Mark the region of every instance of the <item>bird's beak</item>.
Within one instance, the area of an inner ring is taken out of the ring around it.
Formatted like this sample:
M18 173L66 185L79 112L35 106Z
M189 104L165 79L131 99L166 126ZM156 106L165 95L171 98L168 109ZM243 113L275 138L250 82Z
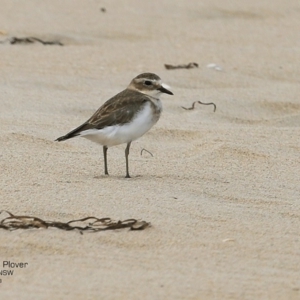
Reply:
M163 93L170 94L168 95L173 95L173 93L165 87L164 87L163 83L160 88L157 89Z

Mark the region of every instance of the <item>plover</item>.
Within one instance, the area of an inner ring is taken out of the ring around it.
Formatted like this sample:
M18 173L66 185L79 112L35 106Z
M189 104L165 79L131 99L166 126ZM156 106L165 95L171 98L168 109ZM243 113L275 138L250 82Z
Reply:
M128 158L131 142L139 138L147 132L159 120L162 109L162 105L160 98L162 93L173 95L162 82L158 75L151 73L143 73L133 79L127 88L107 101L84 123L65 135L56 139L56 141L63 141L78 136L86 138L103 146L104 164L104 173L108 176L107 157L107 152L108 148L114 146L125 143L127 144L125 151L126 165L126 178L130 178L128 162Z

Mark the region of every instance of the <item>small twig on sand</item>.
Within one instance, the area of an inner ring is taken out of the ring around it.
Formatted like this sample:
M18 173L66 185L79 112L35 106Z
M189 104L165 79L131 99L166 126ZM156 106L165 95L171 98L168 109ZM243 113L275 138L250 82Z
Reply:
M195 109L195 104L198 103L204 105L213 105L214 107L214 113L216 110L216 106L215 104L211 102L212 103L204 103L200 101L195 101L190 108L188 108L181 106L183 109L187 110L191 110Z
M141 155L142 156L143 151L145 151L151 155L153 158L153 154L149 151L144 148L141 150L140 156Z

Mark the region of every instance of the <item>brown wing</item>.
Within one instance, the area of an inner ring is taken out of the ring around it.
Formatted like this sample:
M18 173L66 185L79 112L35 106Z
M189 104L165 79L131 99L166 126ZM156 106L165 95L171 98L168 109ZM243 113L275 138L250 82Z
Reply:
M100 129L118 124L126 124L132 120L136 112L140 110L144 106L146 102L150 100L143 94L133 90L124 90L106 102L94 113L90 119L64 136L58 138L57 141L62 141L79 135L83 131L90 129Z

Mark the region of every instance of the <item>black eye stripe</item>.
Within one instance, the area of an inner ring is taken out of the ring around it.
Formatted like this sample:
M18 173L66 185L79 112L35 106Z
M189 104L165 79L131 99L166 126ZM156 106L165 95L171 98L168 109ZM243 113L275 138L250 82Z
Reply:
M144 84L149 86L152 85L152 82L148 80L147 79L144 83Z

